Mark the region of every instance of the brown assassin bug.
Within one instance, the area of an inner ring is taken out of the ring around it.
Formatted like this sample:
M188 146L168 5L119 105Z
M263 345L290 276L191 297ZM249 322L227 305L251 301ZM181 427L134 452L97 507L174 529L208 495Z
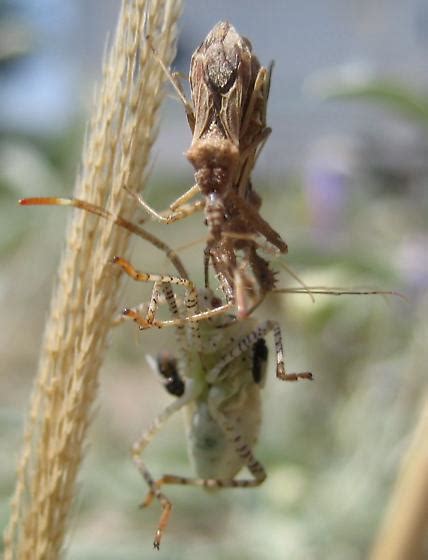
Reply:
M172 203L167 211L159 213L149 206L140 195L131 193L154 219L167 225L203 209L209 233L205 255L205 283L208 287L208 262L212 264L228 302L242 302L244 298L238 294L236 283L249 292L254 303L260 300L275 286L275 273L270 270L268 262L257 254L257 249L261 247L274 252L287 253L287 244L260 214L261 198L253 189L250 176L255 163L271 130L266 123L266 112L272 66L262 68L247 38L241 37L229 22L220 22L211 31L192 57L189 77L192 103L187 100L179 82L159 60L184 105L193 136L191 146L185 155L194 167L196 184ZM249 310L238 305L238 316L246 316ZM189 203L200 192L204 199Z

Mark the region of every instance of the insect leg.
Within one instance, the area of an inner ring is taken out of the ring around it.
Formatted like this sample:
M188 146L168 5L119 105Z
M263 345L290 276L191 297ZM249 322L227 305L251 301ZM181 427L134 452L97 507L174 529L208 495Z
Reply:
M154 480L141 457L142 453L170 417L194 399L197 393L196 387L191 381L187 384L185 394L165 408L157 417L150 426L132 446L132 457L135 464L149 487L149 493L141 507L148 507L154 497L158 500L162 508L162 512L155 535L154 542L154 548L159 549L161 538L166 527L170 516L172 505L168 498L160 491L158 482Z
M137 315L142 316L146 313L145 311L147 307L147 303L142 303L130 309L130 311L132 315L136 314ZM125 322L128 318L122 313L114 317L111 323L111 327L115 327Z
M232 305L228 304L222 305L206 311L199 312L199 306L197 290L193 282L185 278L167 275L152 274L136 270L130 262L123 258L117 256L113 258L113 263L118 264L127 275L137 281L183 286L185 290L185 302L189 315L185 317L168 320L157 320L153 318L148 321L147 317L143 317L135 308L132 309L128 308L123 311L124 315L132 319L143 329L152 328L176 327L182 325L189 324L193 334L194 343L200 346L200 340L198 323L202 321L231 311ZM148 305L157 308L159 291L157 286L154 295Z
M175 295L172 289L171 284L162 284L162 289L168 306L172 316L176 319L180 319L181 317L179 312ZM185 326L182 324L176 326L176 337L178 348L181 354L181 356L186 346L186 339Z
M195 184L179 197L171 204L170 203L170 208L172 211L182 206L186 203L192 198L201 192L200 188L198 184Z
M162 241L136 224L131 222L119 215L114 215L103 207L75 198L45 197L34 197L19 200L19 204L24 206L35 205L46 205L69 206L84 210L103 218L125 229L147 241L165 253L175 267L178 272L182 277L187 278L188 276L187 272L175 251Z
M199 193L199 187L195 186L189 189L180 197L171 204L169 209L159 212L155 210L147 203L145 201L139 193L136 193L127 189L126 190L151 217L153 219L164 224L169 224L185 218L203 209L205 204L203 200L198 200L191 204L183 204L189 199Z
M219 315L232 312L235 305L228 303L209 310L195 313L189 316L170 320L154 320L152 324L147 323L144 317L140 315L136 309L134 308L124 310L125 315L132 319L139 324L141 330L154 327L154 328L177 327L177 326L201 322Z
M262 124L266 122L266 110L269 93L272 68L270 65L269 69L262 67L260 68L255 81L252 93L251 94L242 124L239 137L244 138L248 128L255 109L256 104L258 99L261 99L261 107L262 111L261 120Z
M288 247L285 241L281 237L260 215L258 211L250 204L236 193L230 193L230 196L235 204L239 212L241 212L252 225L253 230L257 231L267 239L270 243L278 248L281 253L287 253Z
M251 144L242 151L240 155L241 162L245 162L241 166L242 170L240 174L237 189L240 196L244 197L249 183L251 173L264 146L268 138L272 131L268 126L251 142Z
M183 88L179 79L179 73L175 72L171 72L167 67L161 58L160 58L152 44L150 36L146 36L146 39L151 49L154 56L158 62L167 78L171 84L184 106L189 125L193 133L194 128L195 124L195 119L194 110L192 104L186 97Z
M237 341L236 345L220 359L217 363L207 374L207 382L214 383L222 379L222 373L226 365L239 356L251 348L257 340L265 337L267 333L273 331L276 356L276 376L280 379L286 381L296 381L299 379L312 379L312 375L310 372L292 373L286 373L284 362L284 358L282 338L280 327L277 321L267 320L254 329L251 333L247 334Z
M210 413L222 429L226 438L233 446L236 452L242 460L242 465L247 467L254 478L250 479L238 479L232 478L228 479L185 477L168 474L164 475L159 479L154 482L154 488L150 490L144 502L144 506L148 506L156 495L155 489L159 491L160 486L167 484L184 485L190 485L209 489L232 488L249 488L256 487L263 483L267 476L264 467L254 456L250 446L243 440L238 429L219 412L217 406L210 406Z
M228 420L226 416L221 413L218 408L212 404L209 409L212 416L223 430L227 440L233 444L236 452L255 479L250 480L246 479L237 480L233 479L229 481L217 481L224 483L217 486L222 486L239 487L255 487L263 483L267 476L264 467L255 457L250 446L243 439L239 431L238 427Z
M114 257L113 263L119 265L126 274L135 280L145 282L154 282L151 299L150 300L146 317L142 317L136 309L124 309L123 314L128 317L132 318L142 329L153 327L162 328L165 326L183 326L184 319L177 318L167 321L159 321L155 319L155 315L158 308L160 291L164 286L168 286L165 292L168 304L174 316L178 316L174 295L170 285L179 285L185 288L185 297L186 307L189 313L190 317L199 309L198 297L197 290L193 282L187 279L168 275L163 275L147 273L136 270L130 262L120 257ZM198 321L189 321L193 342L198 350L201 346L201 342Z
M142 303L128 310L128 315L145 317L144 321L150 323L154 321L154 314L157 307L154 302L158 304L166 302L173 317L177 319L181 319L174 293L170 284L166 284L159 282L155 282L152 293L150 304ZM122 313L112 320L112 326L117 326L130 318ZM177 325L177 333L182 335L184 330L184 325ZM183 336L177 336L180 342L184 343ZM163 291L163 299L160 292ZM183 344L178 344L180 348Z

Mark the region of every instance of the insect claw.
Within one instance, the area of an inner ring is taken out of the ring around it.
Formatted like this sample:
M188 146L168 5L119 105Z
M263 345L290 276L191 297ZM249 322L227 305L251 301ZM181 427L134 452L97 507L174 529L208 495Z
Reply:
M277 378L283 381L298 381L299 379L312 380L313 380L313 376L311 372L290 373L286 373L284 368L282 364L277 367Z
M153 543L153 548L159 551L160 547L160 531L158 530L156 534L155 539Z
M154 497L154 493L150 491L147 494L147 495L143 501L139 504L139 508L144 509L142 508L146 508L150 506L152 502Z
M140 330L145 330L151 328L152 324L144 319L135 309L129 308L123 308L122 312L122 316L128 317L138 324Z

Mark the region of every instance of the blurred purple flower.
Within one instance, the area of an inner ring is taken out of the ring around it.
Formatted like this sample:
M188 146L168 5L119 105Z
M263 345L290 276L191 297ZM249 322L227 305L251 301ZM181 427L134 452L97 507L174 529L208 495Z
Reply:
M306 165L305 180L309 217L308 221L317 239L328 239L331 235L343 230L344 222L344 214L349 193L349 183L354 168L355 154L355 147L348 137L324 137L314 145Z
M403 279L406 286L406 290L414 292L425 292L428 287L428 261L427 256L428 236L421 234L405 238L399 248L397 256L397 268Z

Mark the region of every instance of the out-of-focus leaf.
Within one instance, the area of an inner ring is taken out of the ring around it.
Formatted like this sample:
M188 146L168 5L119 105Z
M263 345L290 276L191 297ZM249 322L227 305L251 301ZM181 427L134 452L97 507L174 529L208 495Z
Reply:
M415 119L427 126L428 126L428 98L422 96L400 84L395 82L383 80L373 80L375 81L354 85L343 85L331 90L325 97L327 99L360 99L379 103L410 118Z
M428 95L422 94L394 79L382 78L360 69L341 68L330 72L324 72L320 75L315 76L308 81L308 89L313 93L326 100L360 100L374 102L414 120L419 122L428 127Z
M365 84L350 86L345 85L330 92L326 97L330 99L361 99L365 101L373 101L400 113L417 121L428 127L428 99L401 85L397 83L379 80L376 80Z
M11 21L6 18L2 21L0 21L0 64L12 63L29 54L32 50L34 46L34 39L32 36L32 30L26 25L21 22L15 21Z

